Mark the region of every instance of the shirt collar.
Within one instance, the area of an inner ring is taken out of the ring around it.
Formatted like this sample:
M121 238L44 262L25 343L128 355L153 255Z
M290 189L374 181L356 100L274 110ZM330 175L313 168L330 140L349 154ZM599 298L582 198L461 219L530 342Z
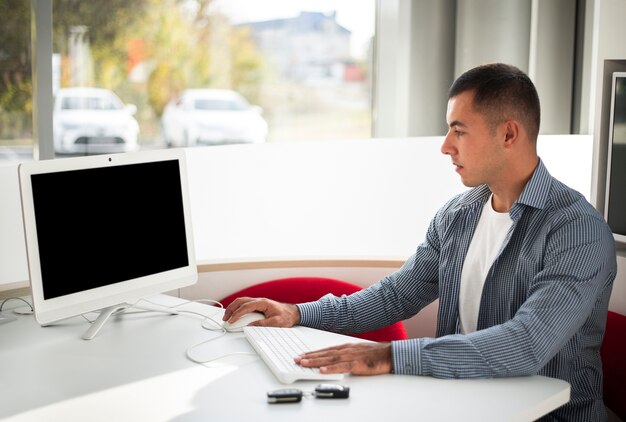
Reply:
M549 190L552 178L540 158L539 163L538 164L530 179L524 188L520 196L516 202L517 203L540 209L545 208L548 200Z
M552 178L540 158L538 165L523 190L520 196L510 209L509 213L515 222L521 213L520 205L523 205L541 209L545 208L548 200L549 188ZM487 185L481 185L467 192L462 201L463 206L468 206L477 202L482 205L490 196L491 192Z

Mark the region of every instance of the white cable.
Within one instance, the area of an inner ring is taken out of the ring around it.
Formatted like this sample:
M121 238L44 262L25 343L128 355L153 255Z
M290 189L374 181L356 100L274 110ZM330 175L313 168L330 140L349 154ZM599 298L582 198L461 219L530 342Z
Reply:
M191 361L195 363L202 364L208 363L231 356L240 355L259 357L255 352L234 352L204 360L193 357L192 352L195 348L223 337L227 332L222 326L222 322L215 321L213 318L197 312L184 310L178 310L181 312L189 313L199 315L204 317L201 323L202 328L214 332L219 330L220 334L217 336L193 345L186 350L186 357ZM218 301L210 299L197 299L199 300L189 301L177 306L181 306L187 303L192 303L196 302L200 303L207 302L218 306L223 309L223 305ZM205 326L207 320L218 327L217 329Z
M227 357L235 355L241 355L258 356L255 352L234 352L223 355L218 356L210 359L204 360L198 359L192 356L191 352L195 348L223 337L227 331L222 329L222 332L217 336L204 341L194 345L190 347L186 350L186 357L190 360L195 363L201 364L205 364L214 361Z
M212 305L216 305L220 308L224 309L224 307L222 303L216 300L210 299L198 299L191 302L203 303L206 302L212 304Z
M188 300L182 303L172 306L165 306L142 298L127 308L127 310L137 305L139 302L144 301L153 305L162 306L167 309L176 309L177 313L182 313L196 315L203 317L201 324L202 328L214 332L221 332L217 336L201 342L190 347L186 351L186 357L194 363L204 364L230 356L237 355L259 356L253 352L235 352L223 355L206 360L197 359L191 355L192 350L200 346L218 339L224 336L227 332L222 326L222 321L217 321L211 316L206 315L200 312L188 310L178 309L182 306L192 303L201 303L206 302L217 306L223 309L223 305L218 301L210 299L202 299L190 301ZM139 309L127 313L136 313L151 312L148 310L143 310ZM210 321L216 327L209 327L206 325L206 321ZM82 317L91 322L83 313Z
M25 303L29 306L31 311L33 311L34 310L32 305L29 302L22 298L18 297L11 297L4 299L0 304L0 311L2 311L2 309L5 303L11 300L19 300ZM219 305L222 307L223 307L220 303Z
M193 347L199 346L201 343L197 345L196 345L191 348L187 349L186 355L188 359L195 363L202 364L210 363L211 362L224 358L231 356L238 355L255 356L259 357L256 353L250 352L234 352L216 357L211 359L205 360L200 360L195 358L191 356L190 351Z
M201 322L202 328L212 331L222 331L222 321L217 321L212 317L196 311L178 309L186 304L207 302L213 304L218 305L218 307L223 309L223 305L218 301L212 299L186 300L183 302L176 305L170 306L161 305L161 304L153 302L144 298L143 297L129 307L130 308L136 306L139 302L143 301L156 306L160 306L166 309L175 309L179 313L183 313L197 315L202 317L205 319ZM204 322L208 319L217 328L211 328L206 326ZM128 313L133 313L150 312L150 310L139 310Z

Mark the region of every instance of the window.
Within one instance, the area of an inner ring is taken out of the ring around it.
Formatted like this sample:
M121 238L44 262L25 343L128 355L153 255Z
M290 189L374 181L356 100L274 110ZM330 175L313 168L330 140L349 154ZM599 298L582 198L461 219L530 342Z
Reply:
M22 160L32 156L33 143L32 126L32 99L30 37L30 2L26 0L0 0L0 162L8 160Z
M518 65L535 79L543 105L542 133L564 133L586 114L589 101L579 101L590 81L580 78L582 64L573 65L575 57L583 57L582 22L588 20L580 6L563 11L558 2L496 2L481 7L454 0L443 2L409 2L402 0L147 0L127 1L53 0L53 27L52 82L55 92L70 87L96 87L109 90L120 98L128 133L134 138L133 120L138 125L136 148L154 148L248 142L290 142L332 139L352 139L442 135L445 131L446 92L455 75L478 62L503 61ZM29 0L0 0L0 157L19 158L22 150L32 150L32 99ZM97 120L105 125L91 124L91 132L55 133L57 151L69 149L79 139L83 149L74 153L93 153L108 149L128 150L134 145L119 133L106 133L106 115L101 114ZM196 94L189 89L212 89L205 95L239 94L244 100L242 110L197 110L184 99ZM509 16L516 28L514 32L508 23L497 16ZM562 112L571 108L573 125ZM505 25L507 37L495 37ZM40 147L52 148L48 139ZM31 2L38 7L51 3ZM47 116L39 123L55 119Z
M53 0L53 93L64 102L54 107L54 142L57 155L126 151L135 148L153 148L234 143L366 138L371 136L371 52L374 33L374 0L313 1L197 0L151 0L94 2L90 0ZM5 82L0 87L0 139L3 147L32 149L30 50L30 3L26 0L0 0L0 36L10 48L0 47ZM139 127L136 142L111 128L120 120L120 114L107 113L108 109L122 109L128 114L124 119L135 119ZM110 91L110 97L58 95L64 90L77 87L101 88ZM192 94L196 100L189 104L182 100ZM71 112L82 112L69 123Z

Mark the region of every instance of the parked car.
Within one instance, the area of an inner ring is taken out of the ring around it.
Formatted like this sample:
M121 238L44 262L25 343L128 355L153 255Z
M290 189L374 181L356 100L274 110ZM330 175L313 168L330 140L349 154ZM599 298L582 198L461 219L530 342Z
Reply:
M132 104L124 104L118 96L112 91L107 89L77 87L60 89L56 92L53 113L53 133L55 152L62 154L74 154L105 153L126 152L136 150L138 146L139 125L134 116L137 110L136 106Z
M243 96L233 90L213 89L189 89L184 91L166 105L161 120L161 134L167 146L182 147L201 145L229 144L234 143L260 143L265 142L269 126L263 117L261 108L250 104Z

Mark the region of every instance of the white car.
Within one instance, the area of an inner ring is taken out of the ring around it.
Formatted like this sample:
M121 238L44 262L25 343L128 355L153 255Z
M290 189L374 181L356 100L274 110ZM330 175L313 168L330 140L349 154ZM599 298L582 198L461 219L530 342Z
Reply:
M137 110L136 106L132 104L124 104L115 93L108 89L75 87L59 89L56 94L53 112L53 132L55 152L62 154L89 154L125 152L133 151L138 149L139 125L134 116Z
M189 89L184 91L166 105L161 120L161 134L166 144L171 147L184 147L200 145L232 144L237 143L260 143L265 142L268 130L268 124L262 116L262 111L260 107L252 105L240 94L232 90L212 89Z

